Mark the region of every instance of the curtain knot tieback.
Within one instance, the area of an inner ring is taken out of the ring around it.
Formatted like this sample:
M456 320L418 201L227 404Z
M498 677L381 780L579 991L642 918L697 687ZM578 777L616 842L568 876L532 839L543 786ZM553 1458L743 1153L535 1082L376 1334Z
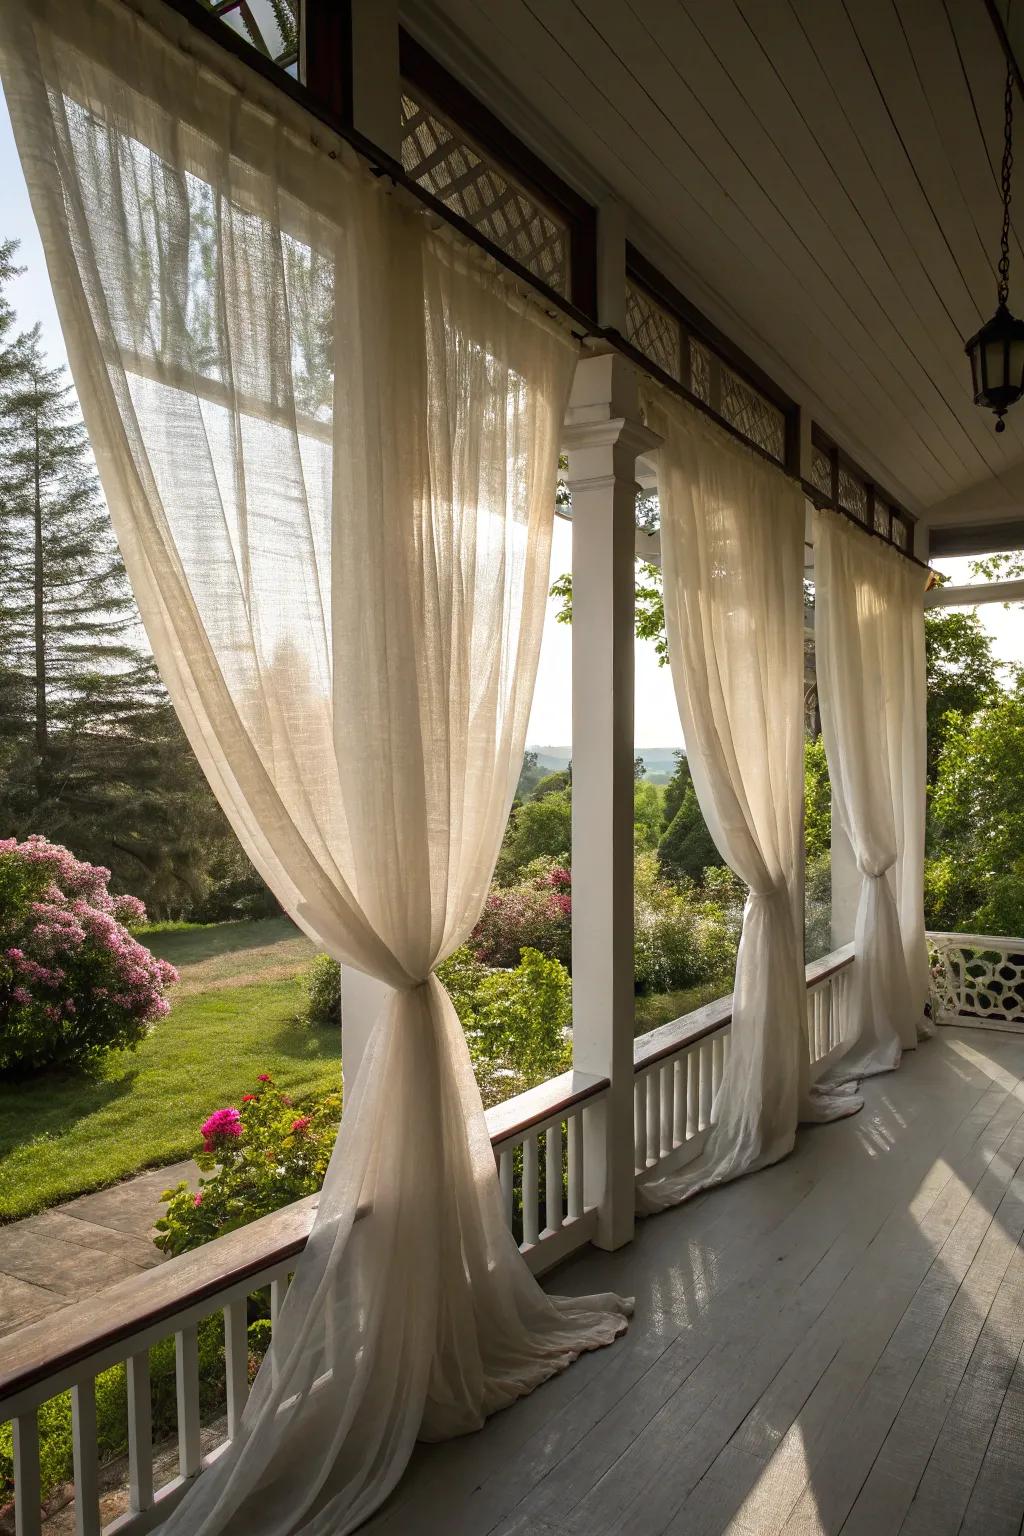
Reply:
M766 902L781 898L788 902L789 898L789 890L785 881L772 885L767 891L760 891L753 888L749 888L748 901L759 901Z
M883 879L894 865L896 861L895 855L882 868L861 866L864 877L869 879L878 880Z

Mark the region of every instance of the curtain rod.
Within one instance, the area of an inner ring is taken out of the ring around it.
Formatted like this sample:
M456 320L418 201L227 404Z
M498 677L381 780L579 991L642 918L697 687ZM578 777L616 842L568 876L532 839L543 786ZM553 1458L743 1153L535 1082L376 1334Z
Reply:
M559 310L570 322L570 329L580 342L604 342L655 381L679 396L750 450L758 454L782 474L795 481L814 504L838 512L863 531L879 539L898 554L927 570L931 568L910 552L899 547L839 505L823 498L821 492L798 474L794 474L758 444L752 442L687 387L653 363L613 327L601 327L568 299L541 284L535 275L409 176L401 164L355 128L319 103L302 84L261 54L197 0L162 0L199 31L351 146L366 162L372 174L389 179L532 290L537 299Z

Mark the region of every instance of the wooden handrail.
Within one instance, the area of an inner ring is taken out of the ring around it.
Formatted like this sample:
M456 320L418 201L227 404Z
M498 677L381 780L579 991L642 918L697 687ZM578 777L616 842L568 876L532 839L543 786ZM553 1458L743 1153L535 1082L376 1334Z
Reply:
M14 1332L0 1343L0 1422L4 1417L3 1402L38 1387L88 1359L180 1316L185 1311L214 1299L295 1260L304 1249L314 1222L319 1197L313 1194L200 1247L170 1260ZM608 1078L571 1070L486 1111L486 1118L492 1145L496 1150L599 1096L611 1086ZM732 1020L731 993L646 1034L634 1041L634 1069L637 1073L720 1030ZM853 963L852 944L806 966L807 988L817 987Z
M4 1419L3 1402L148 1329L172 1320L186 1308L197 1306L298 1257L306 1245L314 1220L319 1197L314 1195L292 1203L196 1249L121 1281L100 1293L15 1331L0 1343L0 1423ZM609 1079L579 1072L567 1072L486 1111L489 1134L495 1149L608 1089Z
M0 1343L0 1422L5 1399L38 1385L62 1371L153 1326L174 1319L187 1306L195 1306L299 1255L305 1247L320 1197L313 1195L284 1207L192 1251L173 1258L15 1331Z
M1024 953L1024 938L1001 936L970 934L928 930L926 936L929 940L947 942L955 947L988 950L1011 950Z
M634 1040L634 1072L640 1072L673 1055L683 1048L694 1044L718 1032L731 1022L734 996L730 993ZM805 971L806 983L809 990L822 984L852 964L854 959L854 947L851 943L807 965Z

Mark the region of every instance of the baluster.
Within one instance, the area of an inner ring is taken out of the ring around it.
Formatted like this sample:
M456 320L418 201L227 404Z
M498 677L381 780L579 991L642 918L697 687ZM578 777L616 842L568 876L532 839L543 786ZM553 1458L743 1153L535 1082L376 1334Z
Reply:
M270 1281L270 1306L272 1333L276 1329L281 1310L290 1284L290 1276L286 1274L280 1278Z
M569 1117L567 1124L568 1140L568 1216L570 1220L578 1219L583 1213L583 1190L584 1184L583 1171L584 1139L582 1134L581 1115L577 1112Z
M557 1121L547 1128L545 1135L545 1172L546 1228L552 1232L561 1228L563 1217L563 1143L561 1122Z
M535 1245L539 1238L539 1161L537 1137L535 1133L529 1133L523 1141L523 1172L522 1195L523 1217L523 1245Z
M687 1101L686 1096L686 1057L676 1056L672 1066L674 1084L673 1088L674 1106L672 1135L674 1146L680 1146L685 1140L687 1135L686 1116Z
M699 1130L705 1130L710 1123L711 1111L713 1099L713 1061L710 1040L700 1042L699 1054Z
M818 1035L818 1024L817 1011L815 1005L816 998L814 992L808 992L806 1000L806 1011L808 1046L808 1056L811 1063L815 1062L820 1054L820 1041Z
M640 1074L634 1080L634 1128L635 1150L635 1167L637 1174L645 1171L647 1164L647 1132L646 1087L644 1074Z
M510 1144L501 1149L499 1156L499 1178L506 1218L509 1227L513 1227L514 1203L514 1162L513 1149Z
M724 1070L724 1037L719 1033L712 1038L712 1111L721 1087Z
M31 1411L15 1418L13 1424L13 1448L15 1495L15 1525L17 1536L41 1536L41 1490L39 1456L39 1436L36 1410Z
M675 1062L670 1059L667 1063L663 1063L660 1072L660 1123L661 1127L660 1146L660 1155L665 1158L674 1148L674 1110Z
M97 1423L94 1377L71 1388L75 1516L75 1536L100 1536Z
M249 1389L248 1374L247 1303L243 1297L231 1302L223 1309L225 1348L227 1415L228 1421L227 1438L232 1441L238 1436Z
M151 1508L154 1502L152 1441L152 1420L149 1357L148 1349L129 1357L126 1363L127 1388L129 1464L129 1507L132 1512L138 1512Z
M646 1074L646 1127L647 1155L651 1163L656 1163L660 1156L661 1131L660 1076L660 1069L656 1066Z
M699 1129L699 1047L692 1047L686 1053L685 1058L687 1078L686 1136L688 1140L696 1135Z
M179 1473L185 1479L199 1473L201 1460L200 1443L200 1422L198 1376L198 1346L197 1327L193 1324L175 1334L177 1420Z

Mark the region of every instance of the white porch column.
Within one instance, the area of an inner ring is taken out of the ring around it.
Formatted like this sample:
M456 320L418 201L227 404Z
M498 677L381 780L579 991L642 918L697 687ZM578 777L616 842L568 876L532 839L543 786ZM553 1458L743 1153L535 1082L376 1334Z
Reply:
M573 534L572 878L573 1034L574 1068L610 1078L612 1088L601 1113L588 1116L585 1202L599 1207L597 1246L613 1249L631 1240L634 1226L633 1047L634 1016L633 887L635 508L637 455L660 441L639 422L634 370L618 355L585 358L577 367L562 443L568 454Z
M350 1105L359 1070L375 1021L393 991L386 983L348 966L343 966L341 984L341 1034L344 1095L346 1108Z

